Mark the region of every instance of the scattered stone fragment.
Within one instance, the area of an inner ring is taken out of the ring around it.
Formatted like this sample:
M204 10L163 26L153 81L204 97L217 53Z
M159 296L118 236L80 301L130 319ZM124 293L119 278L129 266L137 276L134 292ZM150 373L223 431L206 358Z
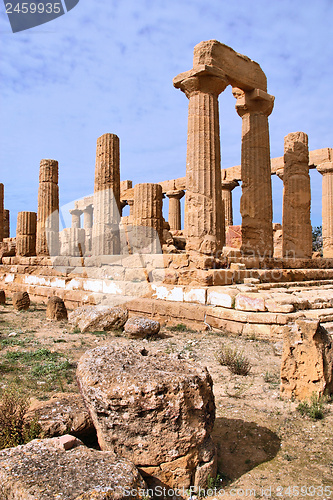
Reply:
M56 320L58 321L63 320L67 320L67 309L64 302L61 298L56 296L53 296L48 299L46 311L46 318L50 320Z
M76 438L65 436L61 447L59 438L47 439L36 439L25 445L5 449L0 452L0 500L47 500L59 498L70 500L116 500L140 498L140 496L134 497L131 491L147 489L146 485L135 466L129 461L117 458L115 459L112 453L99 451L85 447ZM68 446L70 442L75 445L66 451L63 446Z
M333 349L332 340L318 320L309 320L299 319L291 327L286 325L284 334L282 359L281 366L281 384L280 393L283 398L296 398L300 400L309 399L314 391L319 396L333 393Z
M128 310L122 307L112 307L104 305L100 305L96 306L87 306L79 307L69 314L68 320L74 327L78 327L82 333L89 331L107 331L122 328L128 319Z
M29 309L30 305L30 300L29 296L27 292L17 292L13 294L13 296L12 300L14 309L18 310L18 311L22 310L26 310Z
M151 336L158 334L160 327L160 322L146 318L138 317L133 317L128 319L126 323L124 328L124 332L130 337L137 338L143 338Z
M148 351L130 346L123 347L112 343L87 351L78 363L77 376L80 389L96 428L99 444L102 450L111 450L118 456L132 460L139 469L151 487L163 483L170 487L187 488L191 485L200 486L206 485L207 479L216 475L216 451L210 436L215 421L215 406L212 388L212 380L206 368L162 354L152 354Z
M88 411L85 406L80 394L68 393L60 393L53 396L50 400L44 401L40 401L36 400L32 401L27 417L28 421L37 417L37 421L41 428L41 432L43 436L48 438L62 435L68 432L82 439L87 436L91 435L95 432L93 424Z
M5 291L1 290L0 291L0 304L5 304L6 302L6 298Z

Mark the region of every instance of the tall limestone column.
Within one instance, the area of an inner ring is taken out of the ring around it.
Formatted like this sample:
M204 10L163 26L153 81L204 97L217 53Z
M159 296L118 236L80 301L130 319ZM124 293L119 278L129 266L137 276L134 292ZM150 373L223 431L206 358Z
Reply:
M1 182L0 184L0 242L2 242L4 237L4 186Z
M78 229L81 228L81 220L82 210L76 209L71 209L69 211L72 217L72 223L71 227L74 228Z
M10 211L5 209L4 212L4 232L3 237L5 238L9 238L10 236Z
M186 170L185 223L186 251L191 252L215 256L221 251L225 241L224 215L222 208L220 138L218 96L226 87L228 83L222 71L213 67L203 66L203 69L194 69L179 75L174 80L174 86L181 89L185 93L189 100L187 151Z
M310 216L311 195L309 169L308 135L302 132L295 132L287 135L284 139L284 162L283 181L284 185L283 194L282 240L282 252L284 257L297 258L311 258L312 254L312 230Z
M93 217L93 205L91 204L86 206L83 210L83 227L85 231L85 249L86 253L90 253L92 249L92 245Z
M222 203L223 209L225 216L225 225L226 227L232 225L233 225L233 218L232 195L232 190L239 185L238 181L234 180L230 181L224 180L222 182Z
M317 170L323 175L322 182L322 224L323 246L323 258L333 258L333 162L327 162L317 166Z
M23 256L32 256L36 255L36 241L37 219L37 214L34 212L30 212L24 211L18 213L17 220L16 245L16 255Z
M93 232L92 251L93 255L115 255L120 254L120 238L119 234L120 214L120 158L119 139L117 135L108 133L98 138L97 142L95 176L94 197L94 215Z
M242 192L240 204L240 210L242 217L242 243L241 250L244 255L255 255L261 257L273 257L272 197L269 133L268 117L272 111L274 103L274 97L259 89L245 92L239 89L233 88L233 95L237 98L236 108L237 112L242 118L242 143L241 166Z
M165 194L169 199L169 207L168 222L170 226L171 231L181 230L181 205L180 201L185 194L185 190L173 190L175 191L170 191Z
M38 199L37 226L36 252L38 256L58 255L59 251L59 199L58 176L58 161L49 159L42 159L40 165Z
M135 184L134 192L133 217L131 221L132 226L132 234L130 244L133 253L161 253L163 233L163 219L162 208L163 202L161 185L150 183Z

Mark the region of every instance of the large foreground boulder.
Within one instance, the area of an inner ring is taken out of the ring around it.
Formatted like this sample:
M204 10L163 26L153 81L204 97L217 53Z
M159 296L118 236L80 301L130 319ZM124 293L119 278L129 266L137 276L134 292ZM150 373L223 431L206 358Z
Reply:
M281 386L280 391L281 397L285 398L302 400L309 399L314 391L319 396L333 393L333 349L332 340L325 329L320 324L318 320L303 320L299 319L290 327L286 325L283 340L283 348L281 366Z
M149 318L135 317L131 317L133 318L128 319L124 327L124 331L127 336L131 338L143 338L152 336L157 335L160 329L160 322L156 321Z
M144 490L146 486L138 471L133 464L126 460L115 458L112 453L94 450L81 445L76 445L72 448L67 450L70 436L66 436L66 440L62 442L59 438L45 439L41 440L37 439L25 445L0 451L0 500L48 500L55 499L78 500L105 500L140 499L140 495L136 496L132 495L130 490Z
M146 349L132 346L122 347L113 342L86 352L79 362L77 372L79 386L94 423L101 449L112 451L118 456L131 460L139 469L149 486L164 485L173 488L188 488L192 485L205 487L209 476L216 477L216 452L210 436L214 424L215 408L211 377L207 369L166 355L149 353Z
M128 312L126 308L120 307L112 307L105 305L98 305L96 306L83 306L76 309L69 314L68 319L71 324L75 327L78 327L81 331L83 333L90 331L107 331L122 328L128 319Z

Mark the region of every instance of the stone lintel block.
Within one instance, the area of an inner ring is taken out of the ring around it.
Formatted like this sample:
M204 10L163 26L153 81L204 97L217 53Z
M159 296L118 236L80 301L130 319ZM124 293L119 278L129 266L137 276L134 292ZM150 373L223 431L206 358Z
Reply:
M264 296L263 298L262 295L255 293L249 293L245 294L241 293L236 296L235 302L235 308L239 310L252 311L266 311Z
M247 57L238 53L228 46L215 40L211 40L201 42L194 47L193 67L195 68L200 65L205 65L214 66L222 70L227 77L232 86L241 88L244 90L261 89L267 92L267 79L259 64Z
M206 303L207 292L208 288L206 287L198 288L200 287L196 287L186 286L188 287L184 287L184 302L190 302L197 303L205 305Z

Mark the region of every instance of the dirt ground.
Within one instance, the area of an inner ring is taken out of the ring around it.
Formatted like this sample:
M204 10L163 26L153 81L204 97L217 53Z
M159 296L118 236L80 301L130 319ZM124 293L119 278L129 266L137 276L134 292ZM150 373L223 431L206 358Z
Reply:
M12 384L40 400L47 400L56 392L77 392L75 373L77 361L86 350L113 340L125 344L132 343L143 344L146 349L165 353L207 366L213 379L216 404L216 421L213 434L217 446L219 475L216 482L211 484L211 490L200 493L222 499L262 498L283 499L299 498L329 499L333 497L333 404L325 404L324 419L313 420L300 414L296 409L298 403L279 400L279 378L281 345L250 338L235 337L218 330L199 332L179 327L164 326L158 339L151 341L126 339L121 332L97 332L83 334L72 329L67 322L51 322L46 320L44 304L32 304L28 311L14 312L9 299L6 304L0 308L0 390ZM224 345L240 349L251 362L251 372L246 376L234 375L216 360L219 352Z

